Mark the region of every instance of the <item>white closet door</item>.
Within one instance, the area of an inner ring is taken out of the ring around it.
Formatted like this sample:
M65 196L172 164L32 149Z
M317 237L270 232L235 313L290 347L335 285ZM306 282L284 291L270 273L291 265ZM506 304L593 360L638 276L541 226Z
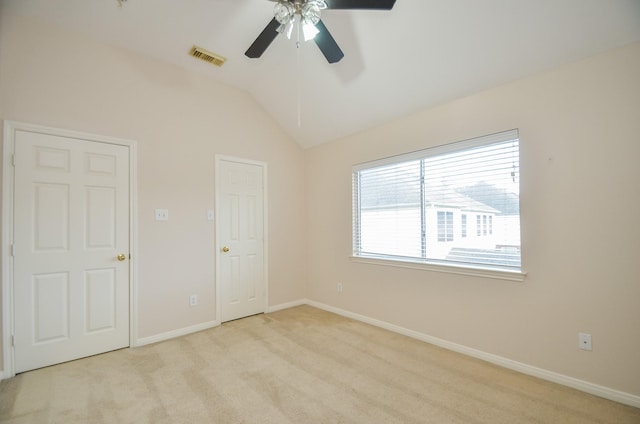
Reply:
M124 146L20 130L15 134L14 270L15 372L21 372L129 346L129 245L130 201L129 148Z

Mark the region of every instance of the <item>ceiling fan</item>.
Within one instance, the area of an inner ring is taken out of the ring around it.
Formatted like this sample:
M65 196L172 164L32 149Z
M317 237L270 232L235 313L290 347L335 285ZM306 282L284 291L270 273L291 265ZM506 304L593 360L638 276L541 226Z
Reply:
M313 39L322 52L329 63L336 63L343 58L344 54L320 18L321 10L328 9L359 9L392 10L396 0L270 0L277 1L274 7L274 17L264 29L245 53L248 58L259 58L279 34L284 33L290 39L294 25L298 24L302 29L305 41Z

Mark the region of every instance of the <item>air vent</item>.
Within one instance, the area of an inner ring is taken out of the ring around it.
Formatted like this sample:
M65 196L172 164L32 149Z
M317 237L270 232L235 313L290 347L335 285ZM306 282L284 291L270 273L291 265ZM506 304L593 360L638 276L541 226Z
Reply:
M206 62L210 63L219 67L225 63L226 59L223 57L211 52L197 46L195 46L190 50L190 55Z

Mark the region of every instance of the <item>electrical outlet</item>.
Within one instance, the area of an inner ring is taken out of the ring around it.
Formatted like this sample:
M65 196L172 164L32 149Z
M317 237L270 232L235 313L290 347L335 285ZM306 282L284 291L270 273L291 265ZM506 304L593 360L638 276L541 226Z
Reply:
M581 350L592 351L592 338L591 334L585 333L579 333L579 347Z
M189 297L189 303L191 307L196 306L197 306L198 302L198 296L195 294L194 294Z
M337 287L336 285L337 291L338 293L342 293L343 291L343 284L341 283L337 283Z

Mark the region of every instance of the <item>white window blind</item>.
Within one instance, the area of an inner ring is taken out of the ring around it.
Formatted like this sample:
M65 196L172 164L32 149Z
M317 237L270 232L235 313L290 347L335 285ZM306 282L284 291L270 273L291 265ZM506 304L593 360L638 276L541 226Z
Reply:
M519 154L519 141L517 129L500 133L358 165L353 168L353 244L354 256L446 264L486 269L493 268L520 271Z

